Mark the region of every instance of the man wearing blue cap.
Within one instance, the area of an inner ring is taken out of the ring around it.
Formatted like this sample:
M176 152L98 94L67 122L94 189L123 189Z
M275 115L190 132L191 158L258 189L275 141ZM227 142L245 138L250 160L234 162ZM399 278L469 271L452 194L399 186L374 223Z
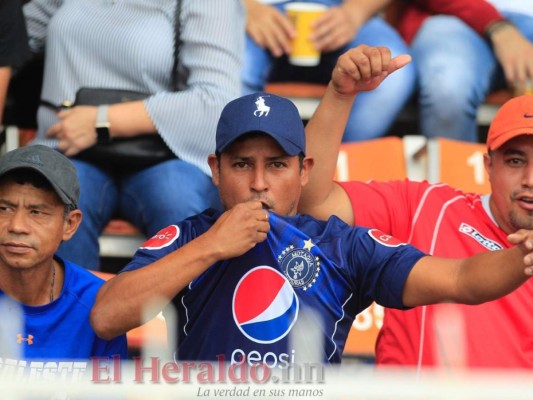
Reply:
M289 100L267 93L256 93L233 100L222 111L216 133L216 151L208 160L225 209L225 213L209 210L166 228L143 244L130 264L115 278L107 282L100 291L91 315L92 326L101 337L110 338L141 324L142 306L157 296L167 298L177 307L178 323L176 360L224 360L233 364L264 365L274 368L284 368L307 359L309 346L303 351L300 345L313 335L303 325L312 317L320 338L314 345L323 363L340 363L347 334L356 314L375 301L388 307L403 309L423 304L447 301L478 303L498 297L515 289L528 279L533 261L533 231L524 231L514 235L515 248L457 260L429 257L408 245L375 229L350 227L335 216L324 222L296 212L302 188L306 183L314 161L305 155L305 132L298 110ZM409 61L406 57L391 58L388 49L363 47L353 53L353 62L363 78L380 80ZM306 331L295 338L290 333Z

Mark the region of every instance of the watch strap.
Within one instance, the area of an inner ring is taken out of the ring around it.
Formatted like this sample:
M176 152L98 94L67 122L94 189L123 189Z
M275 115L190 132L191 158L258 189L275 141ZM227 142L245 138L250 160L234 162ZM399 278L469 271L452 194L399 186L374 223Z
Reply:
M97 135L97 144L105 144L111 142L110 131L110 124L108 120L108 113L109 105L106 104L97 106L97 112L96 125L95 127Z

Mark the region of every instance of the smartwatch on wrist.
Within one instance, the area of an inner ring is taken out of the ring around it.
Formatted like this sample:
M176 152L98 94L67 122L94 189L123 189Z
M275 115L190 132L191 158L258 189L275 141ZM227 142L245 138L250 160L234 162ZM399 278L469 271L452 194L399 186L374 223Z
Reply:
M101 105L97 107L97 114L96 123L95 127L97 135L97 144L106 144L111 142L110 131L110 124L108 120L108 113L109 105Z

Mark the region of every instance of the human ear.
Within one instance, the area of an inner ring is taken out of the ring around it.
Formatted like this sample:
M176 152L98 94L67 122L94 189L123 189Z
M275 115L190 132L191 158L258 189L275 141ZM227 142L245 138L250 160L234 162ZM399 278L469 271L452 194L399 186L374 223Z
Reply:
M301 178L301 185L304 186L309 182L309 175L314 165L314 159L311 157L305 157L303 161L302 160L301 174L300 172Z
M212 179L213 183L217 186L219 185L219 169L220 171L219 159L216 155L212 154L211 153L208 157L208 163L212 173Z
M70 211L64 220L63 236L63 240L69 240L76 232L82 220L82 212L78 208L74 210Z

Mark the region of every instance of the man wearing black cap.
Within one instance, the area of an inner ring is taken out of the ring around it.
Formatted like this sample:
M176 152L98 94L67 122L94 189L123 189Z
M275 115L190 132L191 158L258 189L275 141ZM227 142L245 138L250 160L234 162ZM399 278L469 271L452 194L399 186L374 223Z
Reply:
M103 281L88 271L54 255L63 240L69 240L76 231L83 217L78 207L79 185L75 169L69 159L47 146L36 145L18 148L0 157L0 300L12 306L2 308L0 332L0 359L7 360L87 359L96 356L127 356L126 337L122 335L110 341L98 338L89 323L89 313L97 292ZM20 310L23 317L21 325L10 330L8 321L16 321L17 315L6 315L13 310Z
M142 307L156 296L168 299L178 308L177 360L213 360L283 368L306 359L313 346L299 346L313 336L303 325L311 318L321 338L313 345L323 363L340 363L347 334L356 314L374 301L390 307L402 309L418 305L443 301L483 302L505 294L521 285L531 275L533 231L518 232L511 240L518 245L511 249L458 260L429 257L410 246L375 229L350 227L335 217L323 222L296 212L302 188L307 182L314 159L305 156L305 131L297 109L289 100L267 93L257 93L233 100L222 111L216 133L216 151L208 160L226 212L209 210L164 229L144 243L122 273L105 284L99 293L91 315L91 322L99 336L111 338L141 324ZM402 66L406 59L390 59L390 54L381 48L381 58L363 51L356 59L357 63L386 65L389 73ZM306 334L291 338L291 333L304 330Z

